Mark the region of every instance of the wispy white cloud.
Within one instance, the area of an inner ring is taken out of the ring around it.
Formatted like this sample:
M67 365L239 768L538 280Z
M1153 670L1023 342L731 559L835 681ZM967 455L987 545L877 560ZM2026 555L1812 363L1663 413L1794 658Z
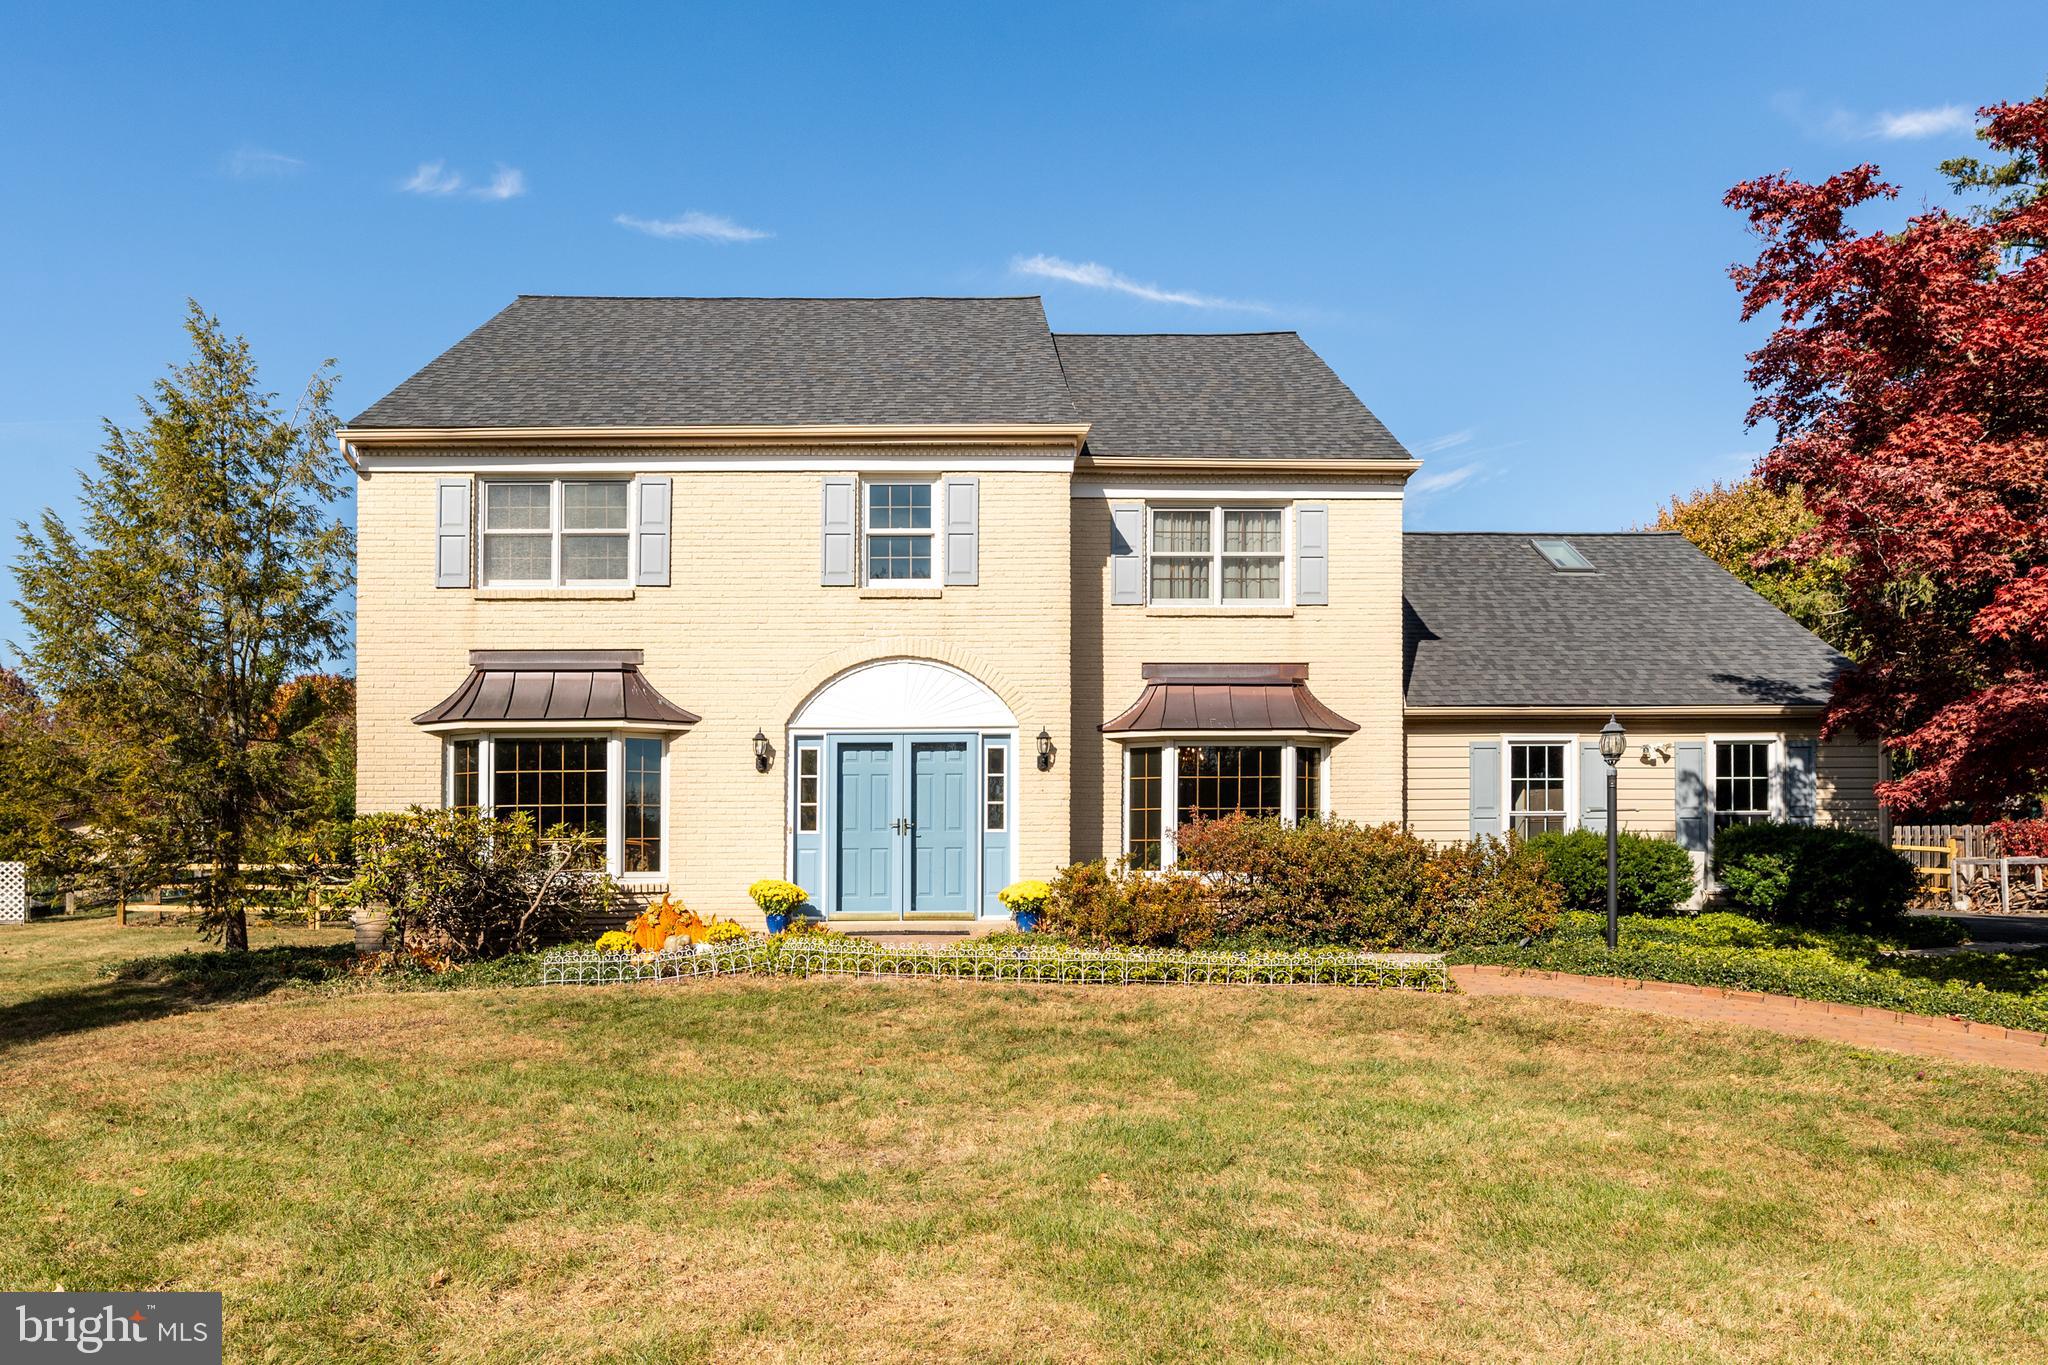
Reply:
M1475 434L1474 430L1468 428L1443 435L1421 443L1417 448L1420 453L1426 455L1435 454L1467 444L1472 440Z
M773 232L745 226L723 216L697 210L689 210L672 219L650 219L622 213L615 216L614 221L621 226L660 239L690 239L724 243L750 242L773 237Z
M489 180L483 184L469 185L461 173L449 170L443 160L422 162L400 186L405 192L434 197L445 197L460 194L486 201L503 201L522 196L527 188L523 171L500 165Z
M1972 112L1963 106L1953 104L1938 107L1879 114L1876 121L1877 135L1890 140L1915 139L1969 131L1975 126Z
M1014 274L1045 278L1128 295L1147 301L1205 309L1267 313L1274 310L1262 303L1225 299L1187 290L1171 289L1134 280L1107 266L1093 262L1074 262L1043 254L1014 258L1010 267Z
M1426 495L1449 491L1469 481L1481 472L1484 467L1479 461L1419 475L1413 479L1409 486L1412 492L1419 495Z
M462 187L461 175L447 171L443 161L433 161L420 164L411 177L400 184L403 190L410 193L426 195L451 195Z
M1974 127L1974 114L1967 106L1952 104L1863 115L1837 105L1820 112L1812 109L1798 92L1784 92L1773 97L1771 104L1778 113L1800 125L1809 136L1841 141L1912 140L1970 132Z
M487 200L500 201L518 197L527 191L523 172L516 168L499 166L487 184L474 188L471 192L475 197Z
M247 179L276 178L297 174L305 168L306 162L300 158L277 152L245 145L223 159L224 172L234 178Z

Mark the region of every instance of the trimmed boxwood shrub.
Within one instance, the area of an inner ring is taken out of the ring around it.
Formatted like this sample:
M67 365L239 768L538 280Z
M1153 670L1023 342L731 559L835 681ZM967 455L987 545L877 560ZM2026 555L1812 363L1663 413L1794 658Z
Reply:
M1643 836L1623 831L1617 838L1617 898L1621 913L1662 915L1688 902L1695 890L1696 878L1691 856L1673 840ZM1582 829L1568 833L1540 834L1527 841L1542 856L1552 879L1560 886L1565 909L1605 913L1607 879L1605 831Z
M1916 889L1917 875L1907 858L1874 839L1851 830L1798 824L1762 823L1727 826L1716 833L1712 868L1727 900L1751 914L1780 923L1817 928L1855 928L1887 925L1903 915Z

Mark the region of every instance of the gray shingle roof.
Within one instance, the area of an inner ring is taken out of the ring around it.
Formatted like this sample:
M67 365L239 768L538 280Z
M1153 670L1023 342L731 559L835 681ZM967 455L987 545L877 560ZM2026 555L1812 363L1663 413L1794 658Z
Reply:
M1842 656L1742 584L1676 533L1572 534L1565 537L1594 565L1594 573L1559 573L1535 550L1527 533L1408 533L1404 538L1405 688L1409 707L1557 706L1598 707L1825 703Z
M1090 454L1113 456L1408 459L1409 454L1380 421L1294 332L1243 334L1056 334L1059 354L1075 404L1093 426L1087 443Z
M522 296L354 419L353 427L518 427L799 424L1074 423L1081 420L1065 384L1040 300L1034 297L841 299Z

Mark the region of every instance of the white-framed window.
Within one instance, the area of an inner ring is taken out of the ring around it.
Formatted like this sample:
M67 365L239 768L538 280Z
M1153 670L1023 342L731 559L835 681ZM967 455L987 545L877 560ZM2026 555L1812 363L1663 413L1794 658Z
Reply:
M999 744L984 745L984 831L989 832L1001 832L1007 829L1008 792L1007 747Z
M626 878L659 876L666 871L667 760L665 743L660 737L614 732L551 734L499 732L447 738L444 742L444 805L496 815L524 811L543 833L561 826L602 841L606 871Z
M865 578L871 584L890 586L924 586L936 583L939 546L934 525L935 480L875 480L861 484Z
M1709 785L1714 831L1735 824L1763 823L1780 817L1781 747L1776 737L1756 736L1715 737L1709 741L1710 780Z
M1175 859L1175 832L1186 823L1236 814L1293 822L1328 818L1328 749L1285 741L1213 742L1192 740L1126 747L1124 758L1124 850L1134 866L1148 868L1172 866Z
M802 833L818 833L821 805L820 778L821 751L818 745L810 744L798 747L796 806L797 810L797 832Z
M480 581L484 586L623 586L630 582L631 548L631 482L627 480L493 479L482 482Z
M1287 515L1284 506L1244 507L1216 505L1199 507L1159 506L1150 507L1150 601L1163 605L1284 606L1287 593Z
M1573 817L1571 757L1577 745L1574 740L1561 737L1507 739L1506 804L1511 831L1523 837L1542 833L1563 832L1576 823Z

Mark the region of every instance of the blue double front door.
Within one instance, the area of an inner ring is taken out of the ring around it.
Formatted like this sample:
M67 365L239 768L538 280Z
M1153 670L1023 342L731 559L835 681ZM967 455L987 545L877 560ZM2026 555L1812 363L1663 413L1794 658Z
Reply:
M834 738L829 746L834 815L833 912L849 914L972 914L978 897L976 775L979 745L975 735L901 735Z

